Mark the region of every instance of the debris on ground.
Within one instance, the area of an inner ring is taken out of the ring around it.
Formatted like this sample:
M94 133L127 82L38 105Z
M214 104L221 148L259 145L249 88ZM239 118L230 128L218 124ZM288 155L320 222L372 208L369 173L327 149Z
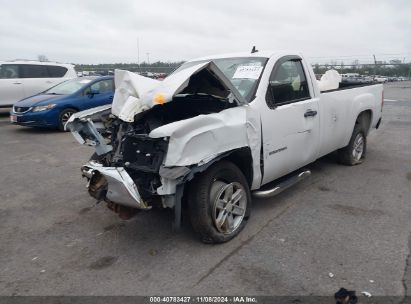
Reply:
M334 277L334 274L330 272L328 275L331 279L332 278Z
M155 249L150 249L149 252L150 255L153 256L157 255L158 251Z
M367 297L371 297L371 294L370 293L366 291L362 291L361 294Z

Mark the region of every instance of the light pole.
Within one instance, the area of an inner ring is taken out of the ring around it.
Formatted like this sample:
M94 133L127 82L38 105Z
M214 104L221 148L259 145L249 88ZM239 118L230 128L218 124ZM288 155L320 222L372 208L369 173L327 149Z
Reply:
M139 56L140 51L139 44L139 38L137 38L137 58L138 56L137 61L138 67L140 63Z
M376 56L374 55L373 54L374 62L374 78L376 76L377 66Z

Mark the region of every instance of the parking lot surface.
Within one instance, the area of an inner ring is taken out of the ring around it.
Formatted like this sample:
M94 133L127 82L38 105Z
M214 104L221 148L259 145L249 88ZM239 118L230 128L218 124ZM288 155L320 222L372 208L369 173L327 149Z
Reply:
M351 167L339 166L331 154L310 165L313 175L294 187L271 199L253 201L252 217L243 232L231 242L220 245L208 245L200 243L186 222L181 232L175 233L171 231L172 213L168 210L155 210L140 213L129 221L122 221L102 203L97 205L87 193L79 169L93 152L92 148L79 145L69 133L32 129L11 125L5 110L0 116L0 295L232 295L236 294L263 295L330 295L342 287L360 292L367 291L374 295L402 295L411 293L411 278L408 266L411 225L411 81L386 84L383 124L368 137L367 158L362 165Z

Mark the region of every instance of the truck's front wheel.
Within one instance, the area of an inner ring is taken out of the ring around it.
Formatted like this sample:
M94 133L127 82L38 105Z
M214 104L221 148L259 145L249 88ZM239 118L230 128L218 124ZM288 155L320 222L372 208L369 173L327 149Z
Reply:
M251 197L249 187L245 177L237 166L227 161L220 161L195 178L192 183L189 190L189 210L190 220L194 229L200 236L203 242L210 243L221 243L229 241L233 238L243 229L247 222L250 213Z

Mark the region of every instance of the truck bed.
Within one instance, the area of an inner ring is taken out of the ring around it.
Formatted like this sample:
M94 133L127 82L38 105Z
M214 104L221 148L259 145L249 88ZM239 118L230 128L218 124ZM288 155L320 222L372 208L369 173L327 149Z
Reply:
M371 83L348 83L342 82L339 84L339 88L331 90L321 91L322 94L325 93L338 91L350 89L361 87L372 86L376 85L380 85L380 84L375 82Z

